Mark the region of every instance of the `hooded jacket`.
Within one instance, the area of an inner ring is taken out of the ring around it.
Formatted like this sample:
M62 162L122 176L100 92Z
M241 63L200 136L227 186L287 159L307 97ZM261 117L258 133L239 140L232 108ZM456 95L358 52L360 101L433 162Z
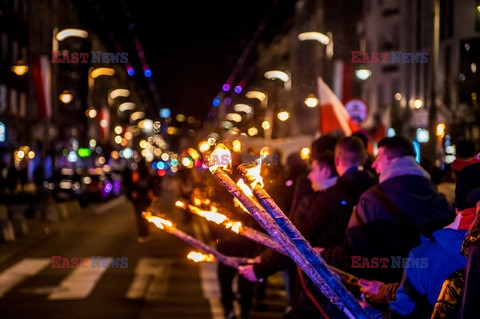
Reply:
M423 242L420 246L413 248L408 257L410 261L410 265L404 269L404 273L400 287L396 292L396 300L390 303L390 310L401 316L414 315L420 318L430 317L431 313L436 302L442 286L443 281L452 273L464 267L467 259L460 253L462 243L467 231L448 228L444 228L433 233L433 239L422 238Z
M410 155L399 159L389 167L385 171L380 177L380 183L363 193L350 219L346 233L346 239L342 244L323 250L322 255L328 264L349 272L361 278L386 282L397 282L401 279L403 268L397 261L407 257L410 250L420 243L420 234L430 235L434 231L443 227L451 222L456 216L443 195L438 193L434 184L430 181L428 173L417 164ZM352 258L360 260L360 264L354 264ZM387 262L381 263L377 262L382 259Z

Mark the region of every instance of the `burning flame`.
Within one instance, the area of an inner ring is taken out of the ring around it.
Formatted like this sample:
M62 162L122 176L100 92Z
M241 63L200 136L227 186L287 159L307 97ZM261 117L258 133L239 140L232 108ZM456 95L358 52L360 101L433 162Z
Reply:
M271 150L269 146L267 146L263 147L260 151L260 155L264 157L270 155L271 155Z
M211 201L209 199L205 198L201 198L194 196L192 200L194 205L197 206L199 206L203 204L206 205L210 205L211 203Z
M239 179L239 180L236 185L240 188L245 195L250 198L255 198L252 196L254 196L252 191L249 187L243 180L244 179ZM234 205L241 208L244 211L250 214L250 213L244 206L237 198L234 198Z
M175 206L181 208L185 209L186 207L186 206L185 202L178 200L175 202Z
M231 230L238 234L240 231L242 227L242 223L237 221L238 222L234 222L230 221L231 222L226 222L228 223L224 226L228 229L232 229Z
M224 215L216 212L216 208L212 206L213 210L211 211L206 211L202 210L197 207L190 205L189 204L189 208L193 213L205 218L209 221L215 222L217 224L221 224L227 220L228 218Z
M204 254L200 252L196 251L190 251L187 256L187 258L195 262L211 262L215 261L215 257L211 254Z
M165 229L165 225L167 227L173 227L173 223L171 221L155 216L152 215L151 212L143 212L142 214L144 218L156 225L158 228Z
M196 197L194 197L193 200L193 204L196 206L200 206L202 203L200 199Z
M223 144L219 142L211 154L209 159L209 163L210 163L209 169L212 173L216 171L218 168L227 169L231 168L231 153L229 149Z
M250 188L253 189L257 184L261 187L263 188L264 186L263 179L260 174L261 169L261 165L257 164L251 168L247 168L245 169L247 178L252 181L250 184Z
M254 197L253 196L253 193L251 189L243 180L244 179L239 179L239 180L236 185L250 198Z

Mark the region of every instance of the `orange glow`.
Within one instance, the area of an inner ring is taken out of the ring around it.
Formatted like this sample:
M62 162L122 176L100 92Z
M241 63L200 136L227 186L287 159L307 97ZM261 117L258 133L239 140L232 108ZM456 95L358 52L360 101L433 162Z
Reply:
M228 218L224 215L216 212L216 208L213 209L215 210L210 211L206 211L202 210L197 207L190 205L188 206L191 212L202 217L203 217L209 221L215 222L217 224L221 224L225 222Z
M237 222L230 221L225 224L226 229L231 229L233 231L238 234L239 233L241 228L242 228L242 223L237 221Z
M254 196L252 191L249 187L243 180L244 179L239 179L239 180L236 185L238 186L247 197L252 198ZM233 198L235 207L239 207L244 211L248 213L250 213L244 206L237 198Z
M245 169L247 178L252 181L250 184L250 188L253 189L258 184L259 186L263 188L264 186L263 179L260 174L261 169L261 165L255 165L254 167Z
M193 203L195 206L199 206L203 203L202 202L199 198L195 197L193 199Z
M179 200L175 202L175 206L181 208L185 209L186 208L186 204L182 201Z
M247 197L251 198L253 197L253 193L249 186L242 180L244 179L239 179L239 180L236 185L240 188L244 194L248 196Z
M142 214L144 218L151 222L156 226L161 229L165 229L167 227L173 227L173 223L171 221L155 216L152 215L151 212L143 212Z
M261 157L271 155L271 150L269 146L267 146L263 147L260 151L260 155L263 156Z
M215 261L215 257L211 254L204 254L200 252L196 251L190 251L187 256L187 258L195 262L213 262Z

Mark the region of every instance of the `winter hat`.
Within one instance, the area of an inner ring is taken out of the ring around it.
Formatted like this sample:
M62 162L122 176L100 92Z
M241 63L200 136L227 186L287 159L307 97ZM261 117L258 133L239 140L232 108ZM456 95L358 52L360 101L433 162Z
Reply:
M473 203L467 200L467 197L471 191L480 188L480 162L472 164L470 164L464 167L459 173L457 179L455 191L455 205L458 210L463 210L467 208L475 207L475 203Z

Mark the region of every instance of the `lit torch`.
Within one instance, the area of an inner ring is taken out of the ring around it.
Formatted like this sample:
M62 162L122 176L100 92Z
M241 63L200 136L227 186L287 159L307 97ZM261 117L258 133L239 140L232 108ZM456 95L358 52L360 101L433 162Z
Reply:
M241 265L249 263L247 258L233 257L226 256L222 254L213 248L198 240L176 228L171 221L152 215L151 212L143 212L143 217L150 222L154 224L159 228L175 236L189 244L208 253L213 255L218 261L223 263L226 265L236 269Z
M322 259L316 255L312 248L294 226L290 224L297 232L299 236L293 236L293 232L284 230L272 216L279 217L278 214L272 214L259 204L258 199L264 200L266 197L257 196L256 190L261 188L260 168L254 168L254 172L258 172L254 179L248 182L256 181L255 185L252 190L257 200L250 198L242 192L221 167L217 165L216 167L211 166L210 170L232 195L236 197L257 221L278 244L281 245L288 254L296 263L312 280L315 284L329 299L334 304L350 318L369 318L363 309L352 295L330 271ZM226 147L223 144L219 149L223 153ZM212 155L216 152L217 148L213 151ZM287 221L289 219L282 213Z
M238 221L233 221L223 214L219 213L218 212L215 206L211 206L212 211L205 211L198 208L192 205L188 205L188 210L193 213L217 224L225 226L226 229L230 229L236 233L246 237L249 239L280 252L278 253L286 254L282 247L279 245L267 235L252 228L247 226L242 225L242 223Z
M341 308L350 318L368 318L368 316L358 302L343 285L340 280L336 277L320 255L316 253L308 242L263 188L262 178L260 175L260 164L253 167L248 167L241 165L239 170L246 183L250 183L250 187L255 197L263 208L265 209L274 220L282 231L287 235L291 242L303 255L315 269L317 273L321 276L323 283L328 285L329 289L333 291L340 300Z

